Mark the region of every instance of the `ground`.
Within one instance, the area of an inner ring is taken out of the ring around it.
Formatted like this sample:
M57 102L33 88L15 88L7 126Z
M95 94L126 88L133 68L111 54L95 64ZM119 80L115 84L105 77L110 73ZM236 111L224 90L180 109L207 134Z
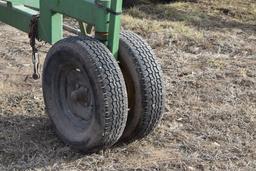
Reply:
M125 10L123 17L123 28L132 30L144 37L153 48L164 73L166 95L165 112L161 123L151 135L144 139L128 145L117 146L110 149L89 155L79 154L63 144L57 137L45 112L40 81L32 81L31 76L32 69L31 60L31 53L28 41L27 35L4 24L0 23L0 120L0 170L129 170L138 169L155 170L256 170L256 48L256 0L217 0L213 1L203 0L196 1L176 2L168 4L153 4L146 1L138 3L136 7ZM43 43L38 43L42 62L50 46Z

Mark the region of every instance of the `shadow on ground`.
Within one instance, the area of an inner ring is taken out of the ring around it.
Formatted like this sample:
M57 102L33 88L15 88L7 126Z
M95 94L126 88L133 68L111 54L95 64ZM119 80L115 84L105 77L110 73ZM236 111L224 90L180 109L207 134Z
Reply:
M63 144L58 138L53 130L49 119L45 117L36 117L25 115L17 115L15 116L0 116L0 167L1 169L1 165L6 169L16 169L20 170L38 168L46 168L60 162L70 162L71 160L75 160L79 158L80 154L76 153L68 147Z

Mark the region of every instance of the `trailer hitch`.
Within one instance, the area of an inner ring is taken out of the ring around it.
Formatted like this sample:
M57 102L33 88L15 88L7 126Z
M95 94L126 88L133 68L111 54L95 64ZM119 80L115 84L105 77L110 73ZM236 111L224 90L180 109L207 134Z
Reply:
M32 55L33 71L32 77L34 80L38 80L40 77L39 68L40 70L40 63L38 49L36 47L36 40L38 37L38 32L37 34L38 28L38 23L39 15L34 15L31 20L31 22L29 28L29 35L28 33L30 40L30 45L32 49Z

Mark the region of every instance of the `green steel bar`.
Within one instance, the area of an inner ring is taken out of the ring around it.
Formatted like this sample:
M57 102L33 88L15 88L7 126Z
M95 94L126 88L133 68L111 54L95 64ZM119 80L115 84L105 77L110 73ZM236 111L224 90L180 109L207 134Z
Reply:
M103 8L98 7L95 3L95 0L76 0L74 3L74 0L40 0L40 27L39 34L43 39L52 44L62 38L62 16L59 14L63 14L95 26L96 32L103 32L108 33L109 16L108 12ZM110 0L97 0L98 3L102 3L106 6L110 4Z
M63 38L63 17L62 15L52 11L53 10L49 9L49 2L52 0L40 0L40 9L39 28L39 35L40 39L41 39L48 42L48 43L53 44Z
M102 21L97 21L95 24L95 35L96 39L100 40L100 41L106 45L108 44L108 36L109 22L109 18L110 16L108 11L106 10L110 8L110 0L96 0L95 2L95 6L99 9L103 10L103 14L99 14L99 16L95 19L98 20L98 18L102 18Z
M24 6L20 5L9 7L4 3L0 3L0 21L1 21L20 30L28 33L29 31L29 26L33 15L37 15L38 13L38 12Z
M121 15L116 15L112 13L110 15L109 35L108 40L108 46L110 50L116 59L118 57L119 41L120 37L121 21ZM111 0L111 10L117 13L121 13L122 11L122 0Z
M41 0L41 4L47 4L44 6L47 6L51 11L63 14L67 16L69 16L76 19L80 21L83 21L89 24L95 25L96 26L96 30L101 31L106 31L106 26L109 17L107 11L97 6L96 7L95 0L79 0L73 1L75 0ZM96 1L102 2L106 2L110 3L110 0L98 0ZM45 12L43 11L39 10L41 11L39 12Z
M14 5L23 5L28 7L32 7L38 9L39 9L39 0L4 0L11 3Z

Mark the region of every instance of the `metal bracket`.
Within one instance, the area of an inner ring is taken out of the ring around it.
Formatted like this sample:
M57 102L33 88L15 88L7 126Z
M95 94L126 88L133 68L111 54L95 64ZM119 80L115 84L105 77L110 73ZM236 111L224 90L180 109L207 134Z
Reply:
M118 12L114 11L110 8L106 7L102 4L101 3L96 1L95 4L98 5L96 6L105 10L109 13L113 14L114 15L121 15L122 13L123 12Z

